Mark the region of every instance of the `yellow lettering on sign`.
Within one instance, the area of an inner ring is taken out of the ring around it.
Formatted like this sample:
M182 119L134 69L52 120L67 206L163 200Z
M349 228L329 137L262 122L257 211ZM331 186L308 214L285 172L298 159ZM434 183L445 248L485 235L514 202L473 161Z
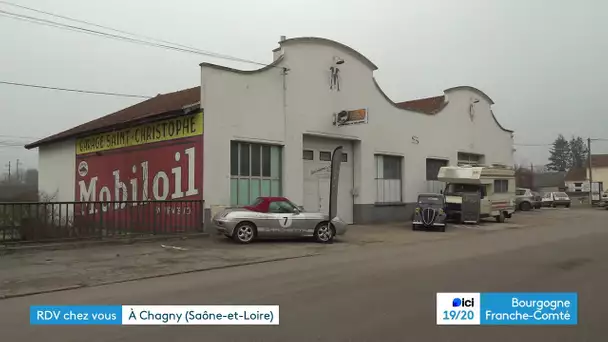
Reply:
M194 114L186 115L174 118L123 129L116 131L99 134L77 139L76 144L76 155L110 150L146 144L202 135L203 133L203 112Z

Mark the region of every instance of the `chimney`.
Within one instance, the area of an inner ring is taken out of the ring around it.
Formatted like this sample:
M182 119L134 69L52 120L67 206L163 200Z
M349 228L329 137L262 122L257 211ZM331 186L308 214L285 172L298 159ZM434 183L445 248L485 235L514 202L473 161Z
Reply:
M273 60L277 60L283 53L282 49L280 46L273 50ZM286 40L286 36L282 35L281 37L280 35L280 39L279 43L280 43Z

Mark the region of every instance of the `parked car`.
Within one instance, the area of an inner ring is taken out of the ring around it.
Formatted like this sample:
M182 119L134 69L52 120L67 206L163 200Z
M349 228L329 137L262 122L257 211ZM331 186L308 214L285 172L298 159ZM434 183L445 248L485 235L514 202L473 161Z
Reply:
M333 240L336 235L344 235L347 229L347 224L338 218L334 218L330 223L329 215L316 212L307 212L284 197L258 197L252 205L239 208L225 209L214 216L212 222L218 231L240 243L249 243L258 238L314 237L319 242L327 243Z
M446 222L447 216L445 210L446 203L443 194L419 194L412 224L412 230L428 230L437 229L444 233L447 225Z
M535 208L539 208L540 205L536 198L534 194L530 189L522 188L516 188L516 209L523 211L528 211Z
M567 194L563 192L549 192L544 195L542 199L543 206L552 207L554 208L559 206L563 206L567 208L571 207L571 200Z

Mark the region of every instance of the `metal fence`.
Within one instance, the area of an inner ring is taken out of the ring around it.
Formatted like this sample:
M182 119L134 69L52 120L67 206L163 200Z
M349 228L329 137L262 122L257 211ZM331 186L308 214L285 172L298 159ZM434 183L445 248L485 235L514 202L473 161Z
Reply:
M133 201L79 202L0 202L0 243L10 243L52 241L79 239L130 237L136 236L192 233L202 231L203 219L203 200L171 200L169 201Z

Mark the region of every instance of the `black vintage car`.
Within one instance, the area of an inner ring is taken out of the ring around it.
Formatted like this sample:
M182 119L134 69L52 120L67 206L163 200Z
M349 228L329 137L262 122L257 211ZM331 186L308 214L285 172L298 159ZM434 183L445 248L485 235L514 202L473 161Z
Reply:
M442 232L445 232L447 224L446 223L447 216L445 210L445 197L441 194L419 194L412 224L412 230L434 230L436 229Z

